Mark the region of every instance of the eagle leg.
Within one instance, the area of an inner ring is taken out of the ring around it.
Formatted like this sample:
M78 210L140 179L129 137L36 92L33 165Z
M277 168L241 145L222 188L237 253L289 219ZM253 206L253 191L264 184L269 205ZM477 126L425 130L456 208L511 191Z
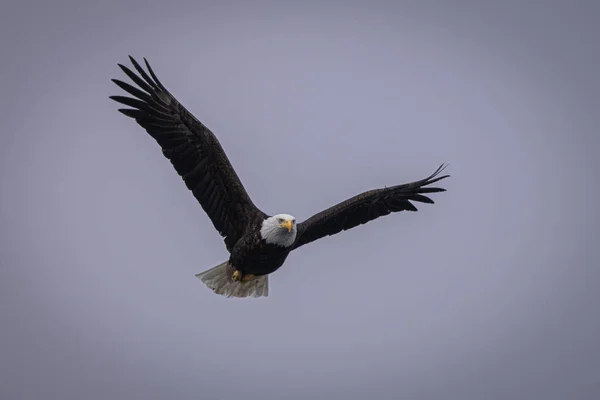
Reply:
M233 281L237 282L242 280L242 273L241 271L236 269L233 273L232 276Z
M232 274L232 279L234 282L238 282L245 283L252 281L255 277L255 275L251 274L246 274L244 275L241 270L236 269Z

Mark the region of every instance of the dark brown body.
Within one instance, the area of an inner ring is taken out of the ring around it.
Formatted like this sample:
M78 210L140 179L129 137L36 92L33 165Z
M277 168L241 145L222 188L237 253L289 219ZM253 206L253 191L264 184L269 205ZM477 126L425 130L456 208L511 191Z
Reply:
M229 261L234 268L241 271L244 275L251 274L257 276L269 274L275 271L282 266L293 247L286 248L278 245L268 244L261 238L260 231L262 221L251 228L250 233L246 234L236 243L231 252Z

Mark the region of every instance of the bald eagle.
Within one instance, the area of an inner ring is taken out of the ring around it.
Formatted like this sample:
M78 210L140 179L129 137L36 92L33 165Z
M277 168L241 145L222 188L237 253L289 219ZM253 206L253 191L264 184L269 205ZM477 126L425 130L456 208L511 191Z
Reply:
M424 179L405 184L366 191L318 213L303 222L298 222L289 214L268 215L255 206L245 189L215 135L186 109L161 83L144 57L147 73L134 58L128 56L138 75L124 65L118 65L137 87L117 79L111 80L133 97L109 96L113 100L130 107L117 110L126 116L134 119L160 145L163 154L171 163L208 216L216 229L223 238L229 254L227 261L196 275L204 284L218 294L230 297L266 297L269 291L268 276L282 266L290 252L304 245L329 235L333 235L394 212L418 210L411 202L434 203L426 194L445 191L441 188L428 186L449 176L440 174L446 166L442 164L433 174Z

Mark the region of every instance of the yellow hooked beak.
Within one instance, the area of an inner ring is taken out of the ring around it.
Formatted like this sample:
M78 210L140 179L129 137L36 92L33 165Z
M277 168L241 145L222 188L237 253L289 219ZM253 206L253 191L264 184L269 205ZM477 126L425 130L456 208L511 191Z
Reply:
M287 232L291 232L292 228L292 221L290 220L286 220L280 224L280 227L285 228L289 231Z

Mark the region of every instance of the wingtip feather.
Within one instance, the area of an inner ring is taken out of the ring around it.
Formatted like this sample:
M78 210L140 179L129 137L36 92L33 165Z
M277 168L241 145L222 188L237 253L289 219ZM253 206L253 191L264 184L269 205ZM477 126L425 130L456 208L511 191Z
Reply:
M117 110L126 116L135 119L139 116L139 110L135 109L128 109L121 108Z

